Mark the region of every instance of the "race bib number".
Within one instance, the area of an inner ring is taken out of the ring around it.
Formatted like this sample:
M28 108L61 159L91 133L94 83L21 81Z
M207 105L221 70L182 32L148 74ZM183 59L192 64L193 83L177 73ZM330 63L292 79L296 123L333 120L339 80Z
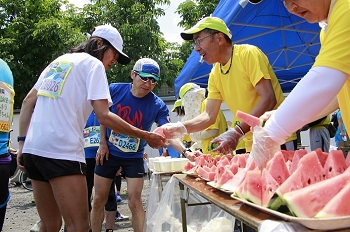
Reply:
M65 61L54 61L54 62L50 64L50 68L49 70L44 77L40 87L38 91L38 95L44 96L52 98L58 98L60 95L65 82L67 77L73 66L73 63Z
M85 128L83 132L85 148L90 147L98 147L100 142L100 126L93 126Z
M13 87L7 84L8 83L0 82L0 132L9 132L12 123L13 111L14 97L15 93Z
M109 138L109 142L111 142L111 143L122 151L125 152L137 152L140 143L140 139L138 138L131 137L123 134L115 134L113 130L112 130L110 135Z

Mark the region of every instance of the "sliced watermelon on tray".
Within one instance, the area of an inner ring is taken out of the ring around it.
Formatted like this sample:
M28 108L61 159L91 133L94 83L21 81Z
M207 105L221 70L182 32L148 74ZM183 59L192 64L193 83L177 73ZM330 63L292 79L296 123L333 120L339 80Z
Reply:
M324 180L316 183L294 191L289 192L283 195L283 198L291 212L293 212L297 217L310 218L315 216L335 195L343 188L345 184L349 182L350 178L350 169L344 173L329 179ZM344 200L348 202L348 199Z
M315 216L315 218L326 218L337 217L346 216L350 215L350 200L349 202L350 196L350 182L348 182L344 187L344 188L339 191Z

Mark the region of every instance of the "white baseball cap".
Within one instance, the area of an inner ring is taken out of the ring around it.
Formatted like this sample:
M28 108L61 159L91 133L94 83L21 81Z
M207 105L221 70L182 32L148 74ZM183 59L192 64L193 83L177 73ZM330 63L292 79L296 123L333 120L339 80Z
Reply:
M96 26L94 32L93 30L92 36L96 36L105 39L118 51L120 55L117 61L121 64L126 64L130 63L130 59L126 54L122 52L123 48L123 40L120 34L117 29L110 25L105 24L107 25L104 25Z

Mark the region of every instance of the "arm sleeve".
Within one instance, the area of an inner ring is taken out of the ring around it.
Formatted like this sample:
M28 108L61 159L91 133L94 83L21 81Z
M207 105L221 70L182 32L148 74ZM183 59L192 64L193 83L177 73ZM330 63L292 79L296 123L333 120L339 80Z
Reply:
M304 125L307 124L317 117L321 111L329 105L341 89L346 80L346 75L342 72L331 68L323 67L314 67L303 77L281 105L266 123L265 128L273 140L280 143Z

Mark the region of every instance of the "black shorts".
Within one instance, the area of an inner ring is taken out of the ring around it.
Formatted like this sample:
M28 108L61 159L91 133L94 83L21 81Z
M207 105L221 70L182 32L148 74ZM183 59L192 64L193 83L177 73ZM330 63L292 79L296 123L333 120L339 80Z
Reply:
M79 174L86 175L86 164L76 161L65 160L55 159L48 158L26 153L23 153L23 161L28 177L34 180L44 181L47 182L51 179L57 177L72 175Z
M111 179L114 179L115 176L120 167L122 167L122 176L129 178L143 178L145 172L144 167L144 162L143 158L121 158L111 155L109 155L109 159L104 161L104 165L96 165L95 168L95 174L96 174L103 177Z

